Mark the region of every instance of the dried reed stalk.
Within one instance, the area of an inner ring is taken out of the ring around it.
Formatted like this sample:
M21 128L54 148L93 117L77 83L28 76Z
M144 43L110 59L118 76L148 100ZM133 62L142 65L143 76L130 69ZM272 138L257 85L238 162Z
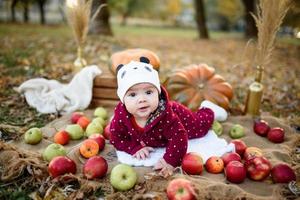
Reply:
M272 51L274 47L274 43L276 36L276 34L279 28L286 13L292 4L292 0L260 0L259 3L257 16L252 14L255 20L258 31L257 51L256 54L255 65L263 68L269 64Z
M92 0L66 0L66 9L68 21L73 31L77 45L81 48L84 42L85 42L88 30L91 10L91 6Z

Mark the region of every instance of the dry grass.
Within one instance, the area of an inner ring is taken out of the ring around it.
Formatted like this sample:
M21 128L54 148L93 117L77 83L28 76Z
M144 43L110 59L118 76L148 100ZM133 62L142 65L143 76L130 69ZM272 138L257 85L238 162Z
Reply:
M269 64L271 55L274 48L274 43L276 36L276 34L281 24L284 17L291 5L292 0L263 0L259 1L258 12L257 16L253 15L258 29L258 36L256 56L254 66L259 66L263 68Z
M86 0L67 0L66 7L66 11L69 24L70 25L72 29L78 46L82 46L86 39L87 34L88 30L91 7L91 5L92 1L90 0L84 1Z

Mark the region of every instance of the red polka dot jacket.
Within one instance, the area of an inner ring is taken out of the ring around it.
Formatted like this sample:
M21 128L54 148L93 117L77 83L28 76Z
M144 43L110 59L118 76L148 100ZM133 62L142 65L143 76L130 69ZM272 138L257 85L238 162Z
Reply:
M116 107L114 112L114 116L111 122L110 128L111 134L111 143L117 150L126 152L132 155L145 146L154 147L166 147L166 152L163 157L165 161L175 167L180 165L183 157L186 153L187 149L187 143L188 139L204 137L211 127L214 119L214 114L212 110L208 108L200 108L197 112L193 112L184 106L174 101L170 101L166 90L162 87L162 91L160 95L160 102L158 108L150 117L144 128L138 128L130 113L126 109L124 104L120 102Z

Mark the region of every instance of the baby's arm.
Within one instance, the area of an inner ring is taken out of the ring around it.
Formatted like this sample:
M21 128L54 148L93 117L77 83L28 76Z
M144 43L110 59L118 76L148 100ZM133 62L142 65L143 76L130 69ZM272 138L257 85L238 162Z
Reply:
M187 133L183 126L179 120L176 116L175 119L173 117L172 124L171 123L169 127L166 128L164 133L167 140L166 151L166 152L163 157L163 158L166 162L174 167L181 165L182 159L185 154L186 154L188 142L188 138Z
M132 138L124 124L117 119L119 118L114 117L111 122L110 127L111 136L110 141L113 146L118 150L120 151L124 151L132 155L136 153L138 151L144 147L136 140Z
M156 170L160 170L159 175L164 176L162 177L167 177L172 175L175 167L181 165L182 159L185 154L186 154L187 148L188 139L186 131L178 119L178 120L174 120L174 123L169 127L168 127L166 135L168 140L168 143L166 148L166 152L162 158L155 164L154 169Z

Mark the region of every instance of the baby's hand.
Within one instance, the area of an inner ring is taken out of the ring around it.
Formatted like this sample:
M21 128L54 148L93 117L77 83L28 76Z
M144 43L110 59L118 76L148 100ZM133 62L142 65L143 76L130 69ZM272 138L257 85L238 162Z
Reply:
M160 170L159 175L160 175L166 178L167 177L172 175L174 170L174 167L166 162L163 158L159 160L154 167L154 170Z
M133 156L134 157L138 159L138 160L143 159L143 160L149 157L150 157L150 152L154 151L155 150L151 147L143 147L143 148L136 152Z

